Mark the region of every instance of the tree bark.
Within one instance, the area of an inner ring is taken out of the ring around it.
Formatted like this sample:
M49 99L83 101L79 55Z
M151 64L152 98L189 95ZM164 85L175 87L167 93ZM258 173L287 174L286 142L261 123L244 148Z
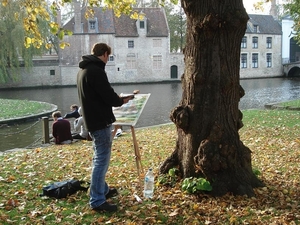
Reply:
M160 169L160 173L167 173L170 168L178 166L183 178L192 177L203 177L210 181L213 187L212 194L216 196L224 195L229 192L234 194L254 196L253 188L264 185L253 173L251 162L251 150L241 143L238 131L242 126L242 114L238 107L240 99L244 94L244 90L240 85L239 69L240 65L240 47L242 38L245 33L247 22L249 18L243 6L242 0L180 0L187 17L187 35L186 46L184 50L185 62L185 69L182 79L183 94L180 104L172 110L170 117L177 127L178 136L175 149L171 156L163 163Z

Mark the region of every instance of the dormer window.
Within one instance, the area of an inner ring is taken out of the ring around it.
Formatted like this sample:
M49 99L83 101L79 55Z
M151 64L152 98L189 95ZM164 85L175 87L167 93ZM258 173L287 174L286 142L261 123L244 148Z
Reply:
M98 22L97 18L92 18L88 20L88 32L93 33L98 33Z
M136 20L135 23L137 30L140 35L146 35L147 29L147 18L144 16L146 15L141 12L140 15L142 16L138 17L140 18Z
M145 27L145 21L143 20L138 21L140 22L140 29L144 29Z
M90 30L95 30L96 26L96 21L89 21L89 26Z
M253 27L254 29L254 33L257 33L258 31L258 25L254 25Z

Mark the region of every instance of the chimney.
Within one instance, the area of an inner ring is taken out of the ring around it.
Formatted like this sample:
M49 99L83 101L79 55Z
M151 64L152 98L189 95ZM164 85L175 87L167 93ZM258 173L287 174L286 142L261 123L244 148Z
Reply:
M271 0L271 6L269 14L273 16L275 20L276 19L277 21L278 17L278 9L276 4L276 0Z
M61 23L61 12L60 8L57 12L57 14L56 21L59 26L63 25Z
M78 0L74 0L74 33L82 33L82 29L81 14L81 8L80 1Z

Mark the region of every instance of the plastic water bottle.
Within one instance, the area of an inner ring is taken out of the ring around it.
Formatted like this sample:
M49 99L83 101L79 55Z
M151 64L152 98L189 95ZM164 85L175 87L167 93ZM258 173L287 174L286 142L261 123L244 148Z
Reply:
M153 197L154 187L154 175L152 169L150 168L146 174L145 176L144 183L144 197L147 198L151 198Z

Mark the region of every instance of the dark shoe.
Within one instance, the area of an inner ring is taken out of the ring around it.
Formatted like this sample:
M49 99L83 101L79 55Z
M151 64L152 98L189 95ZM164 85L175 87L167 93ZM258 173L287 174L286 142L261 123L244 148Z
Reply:
M118 192L116 188L110 188L108 193L105 195L106 199L108 199L116 195L118 195Z
M104 211L109 212L113 212L117 211L117 205L108 203L109 202L104 202L103 204L97 207L92 209L93 210L97 212L100 212Z

